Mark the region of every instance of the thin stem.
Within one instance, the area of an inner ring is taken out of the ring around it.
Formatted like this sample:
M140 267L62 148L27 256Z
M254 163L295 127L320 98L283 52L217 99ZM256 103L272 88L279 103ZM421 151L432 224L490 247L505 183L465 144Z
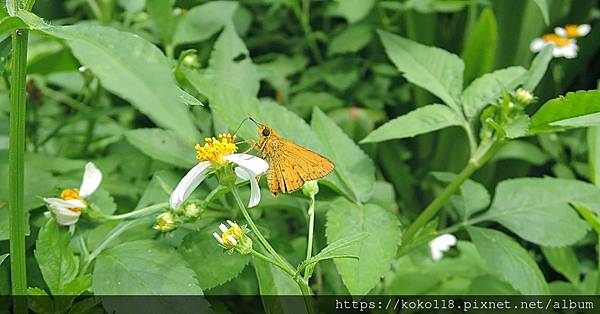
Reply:
M301 26L305 35L306 41L308 45L311 52L318 63L323 63L323 58L316 42L310 23L310 0L301 0L301 4L298 5L294 11L301 23Z
M80 275L85 274L87 270L93 261L111 242L140 220L134 220L122 223L113 229L111 231L101 244L84 259L84 264L80 271Z
M160 209L164 208L168 206L168 202L162 202L164 203L160 203L139 209L124 214L114 215L108 215L102 216L104 219L109 220L120 220L129 218L142 216L145 215L150 214Z
M27 296L26 254L25 241L25 228L26 218L24 206L24 168L26 101L26 75L28 34L27 30L17 30L12 33L12 59L10 99L11 103L10 115L9 154L9 187L10 249L11 271L12 295ZM25 313L27 309L27 301L23 298L15 298L14 310L17 313Z
M472 157L467 165L448 186L444 189L440 195L433 200L430 204L417 218L409 227L403 235L403 246L409 243L420 229L428 222L435 217L449 198L455 193L465 180L469 178L472 174L484 164L491 159L502 145L503 141L489 141L491 142L482 143L476 152L474 152Z
M310 259L312 256L313 243L314 231L315 206L315 199L314 195L311 195L311 202L308 211L308 219L309 217L308 226L308 234L307 247L306 260ZM312 267L306 267L304 275L304 280L307 281L312 273Z
M474 135L473 130L471 127L471 126L468 121L465 121L463 127L465 131L469 141L470 153L472 154L476 151L477 147L477 142Z

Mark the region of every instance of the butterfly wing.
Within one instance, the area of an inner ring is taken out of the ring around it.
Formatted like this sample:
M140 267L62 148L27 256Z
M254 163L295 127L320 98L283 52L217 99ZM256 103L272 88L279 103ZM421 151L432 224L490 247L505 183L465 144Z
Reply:
M326 158L308 149L286 140L279 138L279 143L275 144L279 148L271 150L268 159L270 165L269 174L269 188L273 194L276 194L280 188L283 193L290 193L299 189L303 186L306 181L321 179L334 170L334 164Z

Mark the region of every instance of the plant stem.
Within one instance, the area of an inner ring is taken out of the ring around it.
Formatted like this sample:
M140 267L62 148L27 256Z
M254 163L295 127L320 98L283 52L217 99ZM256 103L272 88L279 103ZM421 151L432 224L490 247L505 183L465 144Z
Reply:
M139 209L124 214L114 215L106 215L101 217L108 220L120 220L134 217L138 217L144 215L152 213L158 210L166 207L169 206L167 202L163 202Z
M12 60L10 97L11 105L10 113L9 172L9 188L10 250L12 294L22 296L27 294L25 231L26 217L24 205L24 168L26 101L26 76L28 32L24 30L17 30L12 33ZM23 298L15 298L14 313L25 313L27 309L27 301Z
M596 295L600 294L600 233L597 232L597 235L598 241L596 249L597 249L597 267L598 275L597 273L596 291Z
M405 232L403 236L403 246L409 243L420 229L428 222L436 216L446 202L456 191L462 184L467 179L479 168L494 156L503 143L504 142L495 140L487 142L481 144L477 150L473 153L472 157L467 165L448 186L444 189L440 195L433 200L430 204L417 218L409 227Z
M316 42L312 29L310 25L310 0L301 0L301 3L297 6L295 10L297 16L301 23L301 26L305 35L306 41L311 51L318 64L323 62L323 58Z
M308 219L309 217L308 226L308 234L307 247L306 260L310 259L312 256L313 243L314 231L315 206L315 196L311 194L311 202L308 211ZM305 268L304 279L307 282L312 273L312 267L309 266Z

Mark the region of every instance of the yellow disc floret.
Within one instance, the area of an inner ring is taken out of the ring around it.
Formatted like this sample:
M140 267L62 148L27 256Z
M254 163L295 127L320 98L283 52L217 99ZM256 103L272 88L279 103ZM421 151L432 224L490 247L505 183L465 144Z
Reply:
M565 26L565 30L567 38L575 38L580 37L578 25L570 24Z
M554 44L558 47L562 47L567 45L570 43L569 39L563 38L555 34L547 34L543 36L543 39L545 42L549 42Z
M218 165L223 164L226 162L223 157L227 155L231 154L237 151L237 145L235 144L235 140L236 136L228 133L226 134L219 134L217 139L216 137L209 138L205 138L205 143L202 147L199 143L194 146L197 153L196 158L200 161L210 161L214 165Z
M243 232L241 228L236 224L232 226L231 226L227 231L222 234L221 238L223 242L223 245L227 248L232 248L237 245L237 240L241 238L243 234Z
M61 199L66 200L80 200L85 203L84 201L80 199L80 193L79 189L75 188L70 188L72 189L66 189L62 191L60 195ZM72 208L67 208L70 210L74 212L79 212L83 209L74 207Z

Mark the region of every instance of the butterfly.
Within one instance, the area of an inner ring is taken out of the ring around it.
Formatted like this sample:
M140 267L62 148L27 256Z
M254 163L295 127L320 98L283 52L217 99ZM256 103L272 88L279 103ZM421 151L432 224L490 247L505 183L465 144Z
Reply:
M269 165L268 175L267 179L269 188L273 195L277 195L280 190L284 193L290 193L303 187L304 183L311 180L316 180L324 177L333 171L335 166L332 162L325 157L306 148L296 144L278 135L272 128L267 125L258 123L251 118L259 127L258 134L261 138L253 145L260 152Z

